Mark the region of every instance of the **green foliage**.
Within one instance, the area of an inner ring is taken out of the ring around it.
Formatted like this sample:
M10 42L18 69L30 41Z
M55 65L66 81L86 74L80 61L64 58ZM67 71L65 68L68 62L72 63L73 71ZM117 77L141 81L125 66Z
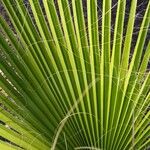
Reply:
M0 106L1 110L0 115L0 149L4 150L25 149L32 150L63 149L98 149L117 150L146 149L150 143L150 125L149 127L150 112L148 109L150 101L150 73L147 67L150 57L150 43L148 43L146 50L143 51L145 41L150 23L150 0L147 5L134 49L130 59L131 50L132 36L134 32L134 24L136 16L137 0L132 0L127 26L125 22L125 16L126 0L118 0L113 37L111 37L111 19L112 0L107 0L103 1L102 8L102 17L98 19L97 0L86 0L87 15L86 19L84 14L82 0L72 0L70 4L68 0L44 0L40 2L37 0L29 0L26 6L24 0L1 0L11 22L10 26L1 15L0 18L0 87L2 88L0 96ZM123 31L125 24L127 27L125 37ZM103 25L99 28L99 22Z

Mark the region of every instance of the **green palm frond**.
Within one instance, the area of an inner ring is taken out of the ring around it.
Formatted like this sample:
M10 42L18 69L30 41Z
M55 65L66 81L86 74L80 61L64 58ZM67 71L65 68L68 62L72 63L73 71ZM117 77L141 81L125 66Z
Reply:
M89 0L85 1L79 0L56 0L45 0L41 1L37 0L2 0L2 4L9 18L9 24L2 14L0 17L0 108L0 149L4 150L27 149L31 150L80 149L98 149L117 150L146 149L150 144L150 113L149 109L150 97L150 74L148 67L150 56L150 42L146 45L145 43L149 28L150 22L150 0L148 3L142 20L134 49L132 46L137 5L137 0L132 0L127 24L125 21L126 7L127 0L118 0L116 6L116 17L112 19L112 0L106 0L102 2L102 11L98 13L98 1L94 0ZM111 20L115 20L114 29L113 33ZM83 5L85 2L86 8Z

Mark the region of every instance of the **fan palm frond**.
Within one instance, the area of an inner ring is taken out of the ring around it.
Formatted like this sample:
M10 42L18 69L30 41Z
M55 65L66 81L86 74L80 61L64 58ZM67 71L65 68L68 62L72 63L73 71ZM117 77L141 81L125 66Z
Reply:
M137 0L132 0L127 24L125 21L127 0L120 0L113 6L111 0L106 0L102 2L102 12L98 8L98 1L94 0L89 0L85 1L79 0L60 0L56 1L52 0L30 0L26 1L22 0L2 0L2 4L9 18L10 24L1 14L0 19L0 85L1 89L0 93L0 149L12 150L19 149L39 150L72 149L105 149L109 150L136 149L146 149L150 143L150 113L149 109L150 97L150 73L147 67L149 63L150 55L150 42L145 43L149 28L150 22L150 1L148 2L137 37L135 47L132 46L137 5ZM112 8L116 6L116 17L112 18ZM116 20L112 28L112 20Z

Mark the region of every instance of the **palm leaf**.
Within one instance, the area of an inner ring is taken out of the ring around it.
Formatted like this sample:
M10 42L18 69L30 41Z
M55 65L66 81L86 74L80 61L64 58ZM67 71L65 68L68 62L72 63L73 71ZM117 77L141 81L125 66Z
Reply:
M2 4L5 9L11 23L10 25L1 14L0 19L0 85L1 89L0 102L0 149L28 149L32 150L41 149L106 149L110 150L133 149L146 149L150 143L149 137L150 133L150 128L149 124L150 114L148 109L150 101L150 73L147 67L149 63L150 53L150 43L145 45L150 23L150 2L148 2L140 28L135 46L132 48L133 35L136 16L137 0L132 0L127 24L125 21L126 7L127 0L118 0L116 4L112 7L112 1L108 0L102 2L102 11L98 13L99 9L98 1L90 0L86 1L78 0L71 1L65 0L43 0L45 1L31 0L26 1L20 0L2 0ZM113 34L112 30L112 9L116 7L116 14ZM126 25L126 32L123 31ZM101 18L98 17L101 12ZM129 57L132 52L132 58Z

